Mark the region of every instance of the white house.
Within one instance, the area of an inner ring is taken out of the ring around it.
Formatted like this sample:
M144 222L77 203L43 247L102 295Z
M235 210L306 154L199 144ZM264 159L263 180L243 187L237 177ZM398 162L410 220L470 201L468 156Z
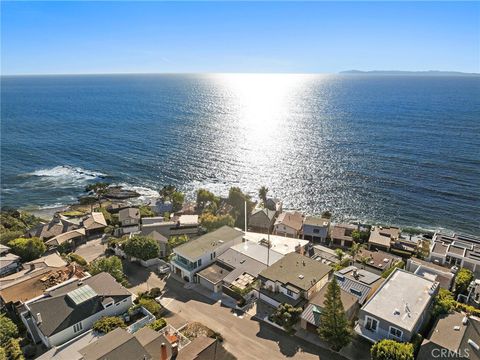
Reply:
M21 314L21 318L26 327L31 338L37 343L42 342L47 348L60 345L81 334L91 329L94 323L103 316L116 316L125 313L132 304L132 294L120 284L108 273L101 273L94 276L77 280L73 279L46 290L45 294L25 303L25 310Z
M213 263L219 255L223 254L228 249L232 246L242 242L243 240L243 232L227 226L221 228L206 234L196 239L183 244L173 249L174 256L171 262L172 268L172 272L183 279L190 282L199 282L196 273Z

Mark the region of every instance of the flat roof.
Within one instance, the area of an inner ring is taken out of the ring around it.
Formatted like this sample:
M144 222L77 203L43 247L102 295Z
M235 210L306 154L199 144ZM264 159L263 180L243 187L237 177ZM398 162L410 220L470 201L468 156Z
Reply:
M295 251L295 249L298 245L303 246L307 245L310 241L306 240L276 235L270 235L269 238L271 245L270 249L278 252L284 255ZM258 243L263 240L267 240L268 235L263 233L250 232L246 232L244 237L248 240L254 242Z
M246 242L232 246L231 249L240 253L256 261L266 265L271 265L280 259L285 255L278 252L271 247L270 249L265 245L258 243L250 241L244 241ZM225 252L221 257L227 256Z
M269 280L276 281L286 285L290 284L301 290L307 291L319 281L333 271L331 267L312 259L297 253L291 253L284 256L284 257L268 268L262 271L259 275Z
M330 219L321 217L322 216L306 216L304 220L304 224L314 226L320 226L322 227L329 226L330 223Z
M218 263L217 261L209 266L208 266L196 274L214 284L216 284L223 280L232 270L223 265Z
M400 269L396 269L361 309L379 319L383 319L404 329L411 331L428 306L433 295L429 293L433 287L437 287L438 283Z
M243 236L243 231L235 229L228 226L224 226L214 231L206 234L196 239L183 244L175 248L174 252L191 260L194 260L200 257L205 253L209 253L222 246L226 243L234 242L236 240L240 240Z

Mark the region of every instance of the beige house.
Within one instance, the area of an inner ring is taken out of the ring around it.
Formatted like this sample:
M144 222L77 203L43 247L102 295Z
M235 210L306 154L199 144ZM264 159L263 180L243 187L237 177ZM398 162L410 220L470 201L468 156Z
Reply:
M382 250L387 251L391 248L392 244L399 240L400 236L400 229L396 227L392 227L372 226L368 243L368 248L371 250Z
M300 212L282 212L278 217L274 224L274 234L283 236L287 236L297 238L300 234L303 225L304 217Z

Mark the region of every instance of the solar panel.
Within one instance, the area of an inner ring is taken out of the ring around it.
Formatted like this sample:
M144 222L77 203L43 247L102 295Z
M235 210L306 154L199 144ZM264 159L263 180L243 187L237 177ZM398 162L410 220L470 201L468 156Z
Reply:
M97 296L96 292L88 285L85 285L81 287L67 293L67 296L77 305L78 305Z

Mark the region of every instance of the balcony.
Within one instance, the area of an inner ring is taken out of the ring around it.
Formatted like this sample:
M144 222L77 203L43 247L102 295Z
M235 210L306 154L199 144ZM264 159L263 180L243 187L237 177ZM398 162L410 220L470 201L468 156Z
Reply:
M189 261L182 257L177 255L171 260L172 264L176 265L189 272L195 269L196 268L195 264Z

